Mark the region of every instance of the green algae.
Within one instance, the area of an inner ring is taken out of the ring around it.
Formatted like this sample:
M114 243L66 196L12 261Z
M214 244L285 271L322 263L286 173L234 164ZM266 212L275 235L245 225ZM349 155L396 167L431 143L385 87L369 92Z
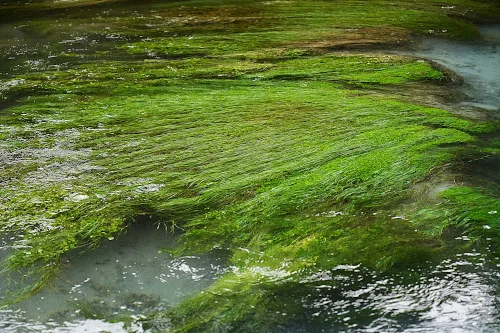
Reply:
M77 54L78 62L62 71L59 67L8 75L15 82L0 91L2 97L15 103L0 111L0 151L5 162L1 167L0 228L4 233L20 233L17 249L5 262L6 271L21 270L33 279L20 287L14 297L25 297L43 286L57 270L63 257L73 249L85 250L115 236L141 215L152 215L183 233L175 253L206 252L218 246L232 251L230 262L237 270L221 278L208 290L172 309L152 316L149 325L172 325L175 331L215 331L218 325L238 327L240 331L261 331L282 323L304 310L291 300L285 316L274 316L290 288L303 289L303 280L318 271L344 264L359 264L382 271L425 263L450 249L441 234L452 227L472 234L476 243L498 238L498 194L460 186L441 193L442 202L420 202L408 212L404 203L414 196L412 187L439 173L478 147L480 138L498 131L498 123L473 121L454 115L445 110L401 101L400 93L411 85L446 84L444 74L423 60L379 53L359 53L359 45L366 49L403 43L411 32L466 39L478 37L476 27L456 16L498 18L498 6L476 1L412 2L306 1L292 2L204 2L151 2L154 11L136 17L123 13L89 17L69 14L54 32L50 18L33 20L30 29L44 35L84 32L94 37L109 34L124 35L124 40L108 40L80 54L56 47L58 61L64 62ZM357 52L328 54L328 50L356 48ZM489 146L480 148L494 155L498 151Z

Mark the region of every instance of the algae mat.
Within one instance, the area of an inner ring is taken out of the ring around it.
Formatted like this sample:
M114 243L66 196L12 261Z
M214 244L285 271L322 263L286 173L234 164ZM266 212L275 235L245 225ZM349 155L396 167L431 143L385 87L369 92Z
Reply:
M219 248L229 254L227 265L233 267L206 290L177 305L147 313L142 326L161 331L280 331L302 322L339 329L350 324L342 314L309 310L306 300L325 273L334 282L337 270L359 266L375 274L410 273L472 249L488 254L482 260L495 267L498 254L498 179L485 169L498 167L498 120L489 114L471 119L455 114L453 104L464 97L456 88L457 76L423 59L386 53L409 46L416 35L482 42L474 21L499 21L500 9L493 1L403 1L396 3L382 1L202 1L145 1L45 1L2 4L0 83L1 230L6 239L2 287L6 304L31 296L55 277L67 258L113 240L133 223L143 223L148 215L166 232L178 232L177 246L168 250L172 256L206 253ZM132 321L136 319L104 315L83 310L91 318Z

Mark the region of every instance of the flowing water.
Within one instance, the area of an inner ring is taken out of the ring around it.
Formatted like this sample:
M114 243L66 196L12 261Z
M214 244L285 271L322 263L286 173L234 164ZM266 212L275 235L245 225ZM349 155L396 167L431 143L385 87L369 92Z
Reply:
M381 275L358 266L339 266L330 271L318 272L302 280L296 290L289 290L293 300L304 309L304 317L293 320L288 326L277 328L276 332L471 332L493 333L500 331L500 314L498 309L500 293L500 260L485 253L472 251L456 255L430 267L412 269L398 273ZM168 307L202 290L231 267L224 267L223 256L185 257L171 259L162 251L171 245L173 237L160 232L150 225L136 225L120 238L110 241L91 253L72 258L54 283L35 296L0 312L0 332L143 332L139 324L127 326L122 323L111 323L98 319L86 319L94 314L108 318L128 318L139 319L153 310ZM315 318L327 318L319 323ZM279 315L286 314L285 306Z
M462 106L472 106L483 110L481 112L488 112L495 118L499 118L500 99L500 25L492 25L479 28L485 41L481 43L468 43L438 39L426 39L419 43L418 50L415 54L426 58L431 59L461 75L464 79L464 84L460 90L470 98L462 102Z
M275 330L284 332L500 332L500 261L485 250L462 253L430 266L382 276L358 266L340 266L333 270L317 273L303 280L297 290L289 290L303 310L305 316ZM223 254L171 258L164 250L173 247L174 236L157 229L157 224L143 223L133 226L121 236L109 241L90 253L69 257L64 268L53 282L33 297L0 311L0 332L113 332L142 331L140 324L124 325L123 318L138 319L154 310L170 307L208 287L216 278L232 268L226 266ZM471 98L462 102L463 106L478 108L497 117L500 104L500 55L497 51L500 43L500 25L482 28L486 43L472 44L439 40L424 40L417 55L434 60L464 76L463 92ZM29 70L40 70L70 66L56 57L62 52L94 52L101 44L92 36L66 34L62 27L61 34L67 38L54 44L53 40L38 38L35 34L26 32L22 26L1 25L0 38L9 51L0 64L0 74L4 79L0 86L0 92L17 84L7 77ZM0 248L4 256L9 250L9 237L3 239ZM120 42L120 36L112 35L106 37L106 42ZM114 323L106 322L100 318L113 319ZM54 40L60 40L61 36L53 36ZM326 318L320 322L314 318Z
M0 332L95 332L103 330L114 332L126 332L122 323L113 324L104 322L99 318L128 318L139 319L153 310L169 307L209 286L221 274L225 273L223 255L192 256L171 258L165 251L173 246L174 235L166 233L162 226L149 223L138 223L129 227L126 233L116 239L111 239L92 252L81 255L76 255L68 259L62 271L51 284L33 297L16 304L7 310L0 310ZM4 243L3 249L9 249ZM96 317L100 319L85 319ZM132 327L136 331L141 329Z
M447 259L435 266L382 276L358 266L340 266L335 270L322 272L314 275L305 281L309 292L302 298L302 304L308 311L309 318L319 317L326 318L324 323L315 323L304 318L302 323L284 329L296 332L475 332L492 333L500 331L500 320L499 305L500 287L498 283L500 278L498 257L492 261L488 255L473 251L460 254L453 258Z

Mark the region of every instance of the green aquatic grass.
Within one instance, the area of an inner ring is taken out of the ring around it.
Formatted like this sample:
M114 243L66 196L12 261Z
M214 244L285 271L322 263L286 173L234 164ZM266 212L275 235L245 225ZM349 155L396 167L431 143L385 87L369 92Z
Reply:
M210 288L176 307L150 316L147 325L180 332L214 331L219 327L240 327L240 331L262 331L285 322L305 311L298 300L307 292L309 276L345 264L357 264L383 272L415 266L436 258L454 248L442 234L451 228L471 233L478 244L499 236L495 213L499 193L476 187L455 187L442 193L440 199L415 201L415 187L459 162L474 151L497 155L497 146L482 139L498 131L499 123L468 120L441 109L404 101L404 93L418 86L446 85L446 76L421 59L361 51L404 44L410 32L467 40L478 36L476 28L464 18L498 18L499 6L475 1L401 1L298 1L294 2L218 1L213 0L116 4L66 13L64 17L47 3L38 3L48 16L36 19L37 7L25 10L36 17L20 29L27 41L34 34L47 42L30 46L45 62L37 68L23 61L34 54L14 55L15 39L1 43L4 58L0 96L5 102L0 113L0 184L1 233L16 235L12 251L4 262L4 275L25 274L25 280L10 286L8 302L27 296L46 285L68 254L83 251L118 237L120 232L146 215L154 216L170 230L182 232L173 254L199 253L218 248L228 249L234 270L221 278ZM274 316L285 300L289 303L286 315Z
M498 251L498 230L500 226L500 217L498 209L498 200L490 193L483 193L480 189L463 186L461 187L453 187L442 192L439 196L444 200L437 204L420 209L414 212L415 219L427 229L434 233L439 233L448 228L456 228L463 231L467 238L471 238L477 242L484 242L487 238L491 240L496 250Z
M208 250L214 246L233 247L263 246L262 251L276 242L277 249L289 245L285 241L292 234L310 237L316 233L337 233L340 228L323 224L318 232L308 217L334 208L351 215L359 209L370 210L385 207L405 197L405 189L426 176L432 168L453 158L456 147L447 145L474 142L473 133L488 131L490 126L459 119L442 110L410 105L380 97L357 95L357 91L345 91L328 82L245 80L194 80L188 87L180 82L169 87L144 85L140 96L106 97L74 105L78 98L38 97L10 109L12 119L22 110L22 118L36 125L36 117L43 115L45 130L15 150L28 154L47 155L45 162L34 159L34 168L24 161L24 175L18 175L23 169L12 167L18 174L15 182L12 178L3 199L4 231L14 231L21 226L27 231L24 240L29 248L15 253L9 260L10 267L29 266L41 261L56 265L63 254L75 246L87 246L108 238L125 226L127 221L141 214L157 215L186 230L183 247L186 251ZM365 264L384 268L398 263L398 258L375 258ZM307 253L321 252L321 245L314 251L305 246L301 251ZM287 222L289 218L299 222L297 226ZM15 135L34 132L31 128ZM387 257L387 253L380 251L380 256Z

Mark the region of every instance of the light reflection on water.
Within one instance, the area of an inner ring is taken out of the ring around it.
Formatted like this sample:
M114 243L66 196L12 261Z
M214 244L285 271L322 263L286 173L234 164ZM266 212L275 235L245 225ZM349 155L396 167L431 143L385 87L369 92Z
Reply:
M139 223L130 227L126 233L115 240L108 241L92 252L71 258L57 277L50 285L31 298L14 305L11 309L0 312L0 332L96 332L100 331L123 332L122 324L111 324L96 319L104 318L108 319L126 317L138 319L154 310L172 306L206 288L221 274L225 272L223 256L206 255L202 256L189 256L172 258L161 250L173 247L174 236L166 233L150 223ZM95 320L85 320L85 318L95 318Z
M284 329L293 332L394 332L500 332L500 311L499 307L500 275L498 258L493 259L484 254L473 252L456 255L456 258L445 260L431 268L416 269L385 276L367 270L357 266L343 266L331 271L320 272L303 281L308 285L309 292L302 299L302 304L308 313L306 322Z
M88 319L74 322L66 322L63 324L55 322L39 323L27 323L19 313L15 313L0 310L0 317L2 320L0 323L0 328L2 332L9 333L40 332L63 333L94 333L99 332L122 333L126 333L128 332L122 323L109 323L99 320ZM140 330L135 330L136 332L140 332ZM3 318L6 318L5 322Z
M500 260L487 254L471 251L442 261L431 267L415 269L384 275L369 270L357 265L341 265L332 270L317 272L301 280L296 291L290 290L304 310L304 315L293 323L284 327L277 328L276 332L362 332L465 332L492 333L500 331L499 295L500 291ZM110 316L122 314L136 319L153 310L170 306L208 286L217 276L225 271L220 259L215 258L187 257L171 260L158 253L156 237L149 227L129 236L110 242L91 254L73 260L70 268L65 270L53 287L46 289L29 300L16 305L16 309L0 311L0 332L90 332L107 331L111 332L142 331L139 325L125 329L121 323L113 324L95 319L83 319L82 314L91 302L97 312ZM132 244L138 235L141 243ZM289 310L284 305L283 314Z

